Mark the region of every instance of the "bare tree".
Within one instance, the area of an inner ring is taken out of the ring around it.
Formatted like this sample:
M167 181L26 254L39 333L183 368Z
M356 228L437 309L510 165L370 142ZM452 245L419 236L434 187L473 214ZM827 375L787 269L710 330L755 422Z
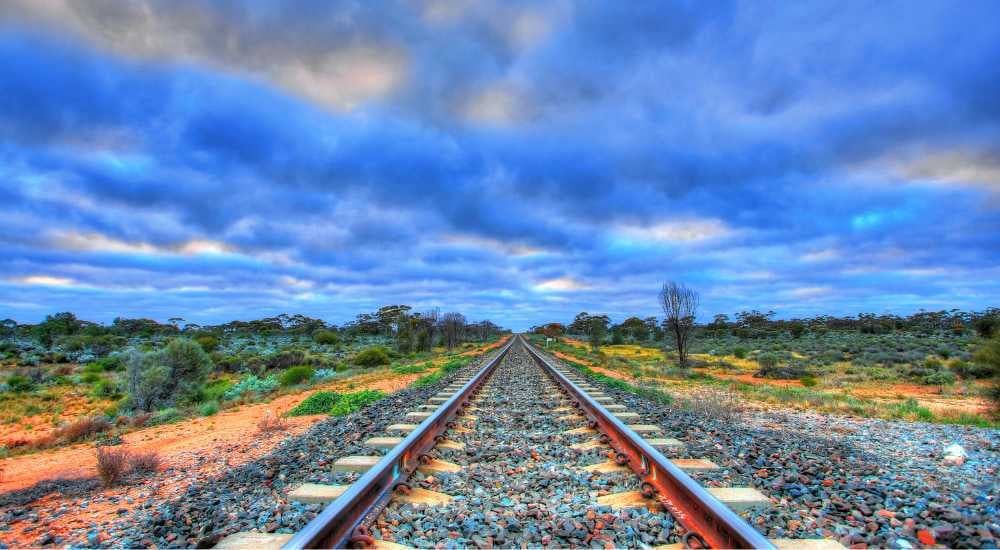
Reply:
M445 313L442 318L441 323L441 329L442 337L447 348L451 350L464 339L464 332L466 324L466 319L462 314L455 312Z
M697 293L683 285L673 282L664 283L659 295L660 304L665 314L664 327L674 338L679 360L679 367L684 368L689 363L687 358L690 339L693 331L699 298Z

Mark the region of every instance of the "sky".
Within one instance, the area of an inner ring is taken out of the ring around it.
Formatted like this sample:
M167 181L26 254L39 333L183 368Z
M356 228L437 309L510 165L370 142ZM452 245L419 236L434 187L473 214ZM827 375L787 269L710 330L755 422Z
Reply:
M386 303L455 311L518 329L550 321L569 321L579 311L609 314L613 320L658 314L657 291L664 281L681 281L701 294L700 318L748 309L775 310L779 317L948 309L980 310L1000 304L1000 38L995 1L649 2L390 1L6 0L0 4L0 280L0 316L33 323L59 310L104 323L118 316L214 323L291 312L342 323Z

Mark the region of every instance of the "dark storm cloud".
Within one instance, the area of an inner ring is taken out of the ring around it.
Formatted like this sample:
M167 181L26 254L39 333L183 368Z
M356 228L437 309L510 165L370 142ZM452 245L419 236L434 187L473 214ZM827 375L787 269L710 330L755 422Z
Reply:
M181 314L210 310L211 321L284 306L341 319L378 302L412 302L419 307L468 304L470 316L489 315L524 325L527 310L544 320L569 317L578 310L652 314L656 286L665 278L684 279L700 289L710 312L771 306L789 314L875 309L995 305L1000 226L1000 92L1000 34L990 22L991 3L763 3L641 2L520 3L130 2L54 0L43 3L14 1L0 8L0 132L0 187L1 306L26 320L66 307L110 319L109 310L128 302L137 316L171 309L150 303L145 288L169 297Z

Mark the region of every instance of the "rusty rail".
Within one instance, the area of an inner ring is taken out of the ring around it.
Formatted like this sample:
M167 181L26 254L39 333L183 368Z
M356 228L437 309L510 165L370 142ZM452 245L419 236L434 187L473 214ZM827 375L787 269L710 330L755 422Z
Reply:
M510 350L517 337L512 337L496 355L482 368L457 392L388 453L282 547L287 550L310 548L342 548L371 542L365 523L369 515L377 514L391 496L393 490L407 479L418 467L423 456L434 446L439 435L443 434L454 417L464 408L470 405L468 398L477 391Z
M716 499L694 480L580 388L531 345L524 341L525 348L559 385L590 421L590 425L606 436L617 454L617 462L626 465L642 479L642 491L645 496L657 499L688 532L712 548L775 548L771 542L725 505Z

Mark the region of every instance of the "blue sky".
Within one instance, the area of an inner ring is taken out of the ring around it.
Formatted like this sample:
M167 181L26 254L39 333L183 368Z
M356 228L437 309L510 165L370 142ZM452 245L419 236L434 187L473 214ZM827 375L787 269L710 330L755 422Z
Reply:
M0 316L30 323L62 309L102 322L118 316L182 317L202 324L296 311L340 323L387 302L455 310L520 329L549 320L568 320L580 310L623 316L657 314L656 292L663 280L683 281L701 293L703 317L751 308L776 310L782 317L949 308L979 309L1000 304L1000 41L995 2L470 2L312 2L8 0L0 10Z

